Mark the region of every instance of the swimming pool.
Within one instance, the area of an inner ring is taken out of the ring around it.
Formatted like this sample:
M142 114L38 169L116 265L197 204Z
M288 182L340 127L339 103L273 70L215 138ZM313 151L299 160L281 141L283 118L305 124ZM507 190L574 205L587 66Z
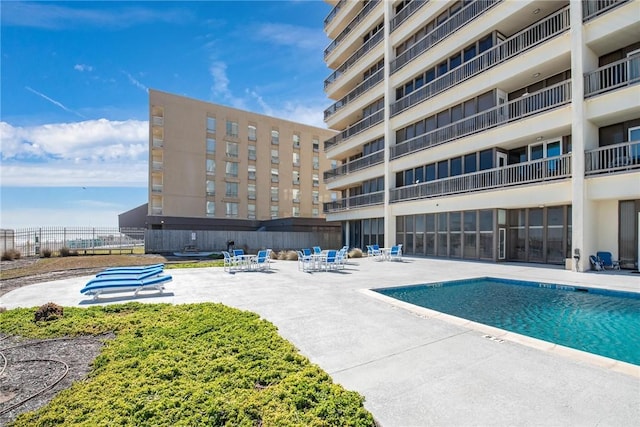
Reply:
M640 365L640 294L555 284L522 281L485 277L479 278L372 290L384 295L419 306L513 332L630 363Z

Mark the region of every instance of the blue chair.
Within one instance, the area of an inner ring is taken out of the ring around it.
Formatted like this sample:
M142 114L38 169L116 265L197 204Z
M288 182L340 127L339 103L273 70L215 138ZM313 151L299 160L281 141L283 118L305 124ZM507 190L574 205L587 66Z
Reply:
M321 254L322 252L321 247L319 246L314 246L313 248L313 252L316 254Z
M395 245L397 246L392 246L389 252L389 259L392 260L401 260L402 258L402 251L400 245Z
M259 270L270 269L270 250L260 250L255 258L252 263L251 269L255 270Z
M619 261L613 260L611 252L603 251L597 251L596 255L601 264L604 269L615 269L619 270L620 268Z
M334 269L338 267L337 260L337 251L335 250L328 250L326 254L326 258L324 261L324 269L326 270L330 269Z
M223 270L226 271L230 272L234 270L237 266L238 264L236 259L230 255L230 253L226 251L222 251L222 252L224 259L223 266Z
M308 255L305 255L302 251L298 250L297 252L298 260L298 269L303 271L307 271L311 269L312 267L312 260L310 252L310 249Z

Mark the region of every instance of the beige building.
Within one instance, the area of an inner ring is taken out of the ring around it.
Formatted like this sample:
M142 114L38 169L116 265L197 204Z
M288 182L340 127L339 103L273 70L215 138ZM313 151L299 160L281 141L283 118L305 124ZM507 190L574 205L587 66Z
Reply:
M324 112L326 124L340 133L322 142L327 156L341 165L322 174L329 190L340 192L340 199L323 204L328 221L341 222L348 246L403 244L404 253L451 258L560 264L583 271L590 268L588 256L606 250L626 268L637 268L640 199L640 0L505 1L491 0L438 1L404 0L327 1L334 6L325 20L325 31L331 41L324 52L325 63L333 72L324 80L325 92L334 103Z
M258 228L266 221L287 218L299 218L293 222L302 230L305 226L325 224L322 204L332 200L332 193L321 180L321 171L336 167L337 161L329 161L323 154L320 146L323 141L335 135L334 131L292 122L158 91L149 90L150 121L149 144L149 198L147 219L149 228L245 229L249 230Z

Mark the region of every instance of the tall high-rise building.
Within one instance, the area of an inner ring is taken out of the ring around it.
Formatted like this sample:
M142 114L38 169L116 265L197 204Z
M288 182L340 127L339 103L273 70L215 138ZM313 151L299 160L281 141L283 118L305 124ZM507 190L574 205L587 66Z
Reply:
M337 196L327 189L321 178L321 171L337 166L337 161L329 161L322 153L321 142L335 135L333 131L153 90L149 90L150 121L149 142L149 198L147 220L149 228L238 229L252 230L260 226L260 222L286 218L298 218L290 229L313 229L325 224L322 204L330 201Z
M328 221L339 221L350 246L402 244L406 254L474 260L514 261L572 265L580 271L589 270L589 254L609 250L624 268L637 268L640 199L640 0L581 1L467 0L458 1L382 0L352 1L328 1L333 7L323 24L331 41L324 52L325 63L333 71L324 82L325 92L334 102L324 113L326 124L340 133L322 142L327 156L341 164L322 173L329 190L341 193L339 199L323 204Z

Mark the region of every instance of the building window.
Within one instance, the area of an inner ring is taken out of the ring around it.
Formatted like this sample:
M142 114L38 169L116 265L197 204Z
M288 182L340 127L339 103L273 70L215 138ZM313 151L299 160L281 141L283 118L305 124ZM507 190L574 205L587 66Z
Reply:
M256 219L256 205L254 204L248 204L247 207L247 215L248 219Z
M224 184L226 184L226 194L225 192L226 197L230 197L237 198L238 196L238 183L234 183L228 182Z
M313 151L315 152L319 152L319 139L314 137L313 140Z
M207 201L206 204L206 216L209 217L214 217L215 215L215 202L213 201Z
M206 171L207 175L215 175L215 160L213 159L206 159Z
M315 170L319 169L319 157L317 156L313 156L313 169Z
M278 187L274 187L272 186L270 190L271 197L271 201L279 201L279 191Z
M248 179L251 180L255 180L256 178L256 166L254 165L248 165Z
M292 216L295 217L299 217L300 215L300 208L297 206L293 206L292 209Z
M270 215L272 219L278 218L278 207L277 205L273 205L271 206L270 207Z
M300 166L300 153L295 153L294 151L293 156L293 166L297 167Z
M318 204L319 202L319 191L314 191L316 190L312 191L312 200L313 204Z
M300 148L300 135L296 134L293 134L293 148Z
M338 166L338 161L336 160L331 160L330 164L330 168L332 169L336 169Z
M207 180L206 183L206 193L208 196L212 196L215 195L215 182L211 180Z
M277 130L272 130L271 133L271 143L275 145L279 144L279 131Z
M226 135L230 137L237 138L238 136L238 123L234 121L227 120L226 123Z
M234 162L224 162L226 163L226 167L225 171L227 177L238 177L238 163Z
M292 189L292 201L295 203L299 203L300 201L300 190L298 189Z
M271 152L271 163L274 164L278 164L279 162L279 153L277 149L272 149Z
M228 202L226 204L226 216L229 217L237 217L238 215L238 203Z
M300 175L298 171L293 171L292 174L293 179L292 181L294 185L299 185L300 183L300 179L299 175Z
M215 154L216 142L214 138L207 138L206 141L206 150L207 154Z
M313 174L312 177L313 187L318 187L319 185L319 175L317 174Z
M271 182L279 182L279 173L278 169L274 168L272 168L271 171Z
M256 126L252 125L249 125L248 128L248 140L251 141L256 141L257 139L257 130Z
M216 127L216 118L214 117L207 117L207 132L211 133L215 133Z
M256 150L256 146L254 145L249 145L248 148L248 159L251 160L255 160L257 159Z
M249 184L247 185L248 191L248 199L253 200L257 199L256 198L256 185L254 184Z
M226 156L228 157L237 158L238 156L238 144L234 142L231 142L227 141L226 144Z
M319 209L317 208L313 208L312 211L312 217L318 217L319 215Z

